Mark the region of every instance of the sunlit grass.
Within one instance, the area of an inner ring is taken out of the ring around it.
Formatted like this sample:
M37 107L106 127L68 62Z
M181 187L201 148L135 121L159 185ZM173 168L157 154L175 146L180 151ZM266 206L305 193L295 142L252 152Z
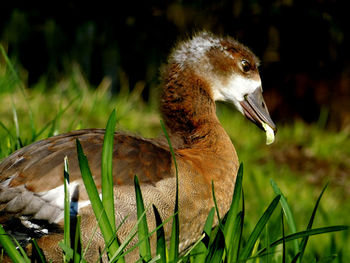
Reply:
M10 91L0 87L0 98L1 102L0 109L0 136L7 139L0 141L0 158L6 156L15 148L16 138L11 138L9 134L16 134L16 127L14 121L14 117L12 108L15 108L18 116L19 134L24 145L33 142L31 128L33 126L37 135L39 135L35 140L70 131L85 128L104 128L105 125L103 116L107 116L114 108L118 111L117 121L118 123L117 130L130 130L134 132L142 131L143 136L151 136L160 132L159 119L158 113L153 109L151 109L140 99L138 90L131 92L125 89L116 95L110 94L110 82L107 78L103 80L96 90L86 86L85 82L81 83L82 76L78 69L72 76L49 88L46 85L44 81L29 89L22 91L19 86L14 85ZM33 111L33 124L29 116L28 111ZM5 130L8 129L9 133Z
M350 166L350 130L337 132L326 130L317 124L306 124L299 120L287 125L277 125L279 129L275 143L270 146L265 146L265 134L248 121L236 111L230 109L225 105L218 105L217 111L220 120L232 139L240 159L245 165L245 179L243 183L245 202L245 214L244 227L250 234L267 205L276 196L269 182L272 177L284 194L293 213L297 230L305 230L317 199L326 181L331 182L323 197L314 223L315 227L334 225L350 225L350 180L349 176ZM44 80L27 90L15 81L12 73L0 71L0 158L6 157L18 147L18 139L25 145L33 142L33 132L36 140L72 130L86 128L104 128L108 116L115 107L117 113L117 130L130 131L148 137L153 137L162 133L157 108L148 106L140 97L141 86L130 93L129 87L123 87L120 93L110 94L110 81L106 77L96 89L91 88L77 67L71 75L51 87ZM350 260L350 252L347 246L350 240L348 231L334 234L311 237L304 258L305 262L341 251L341 257L338 262L346 262ZM272 240L278 231L272 227L281 221L280 214L272 216L262 236ZM19 138L16 138L17 134L13 108L17 112ZM278 156L286 155L286 161ZM286 235L290 234L287 224ZM32 119L28 113L32 111ZM293 245L287 244L287 248Z
M219 117L235 146L240 159L245 165L245 179L244 186L247 203L247 215L250 219L257 218L258 213L262 211L262 204L273 198L273 192L269 191L271 178L276 181L286 196L294 213L298 215L295 219L298 229L306 227L305 218L310 217L315 201L326 182L330 183L319 209L319 214L315 221L315 225L336 224L350 224L350 151L350 130L333 131L320 128L317 124L307 124L301 121L295 121L291 124L279 125L275 143L270 146L265 146L265 134L238 114L222 104L218 111ZM337 248L343 248L343 257L350 259L350 252L346 245L350 239L348 233L332 236L322 236L315 238L310 238L309 244L316 255L322 255L326 249L330 250L333 237L338 241ZM285 159L278 158L285 154ZM247 222L248 227L252 227L251 223Z

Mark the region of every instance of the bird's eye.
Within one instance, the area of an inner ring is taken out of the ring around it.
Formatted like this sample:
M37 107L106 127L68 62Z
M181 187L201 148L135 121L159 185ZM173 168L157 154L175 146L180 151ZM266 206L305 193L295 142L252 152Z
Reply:
M247 72L251 70L251 64L246 60L242 60L241 62L242 70L245 72Z

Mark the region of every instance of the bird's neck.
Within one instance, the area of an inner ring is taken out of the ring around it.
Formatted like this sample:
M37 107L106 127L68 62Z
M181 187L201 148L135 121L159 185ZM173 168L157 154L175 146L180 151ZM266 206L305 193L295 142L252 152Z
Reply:
M216 115L216 109L209 83L195 73L193 69L189 68L181 68L176 63L168 66L164 74L164 85L161 100L161 110L165 123L171 134L179 137L184 143L184 147L199 148L210 148L221 147L225 145L232 145L230 139L221 125Z
M177 155L183 162L190 164L190 169L194 169L202 179L207 180L209 186L213 181L218 192L226 193L226 196L232 196L233 185L238 166L238 158L234 147L228 135L220 123L216 115L216 109L215 105L209 84L189 69L181 70L175 65L168 68L164 80L163 94L161 100L161 111L168 130L171 134L172 140L177 140L181 142L175 146ZM226 212L228 207L220 207L220 211ZM221 204L226 202L230 203L226 200L220 200Z

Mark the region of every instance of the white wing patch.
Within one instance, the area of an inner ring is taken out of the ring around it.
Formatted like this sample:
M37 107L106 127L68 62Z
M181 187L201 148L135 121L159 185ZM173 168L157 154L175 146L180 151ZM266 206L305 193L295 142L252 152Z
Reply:
M62 211L63 212L56 216L55 222L59 222L63 217L64 201L64 184L46 192L40 193L38 194L41 198L42 199L47 202L54 207L59 207ZM71 203L70 204L70 213L71 215L75 215L79 212L79 208L80 209L89 205L90 205L90 201L89 200L81 201L77 202L79 201L72 200L76 190L80 185L78 181L74 181L69 184L69 190Z
M62 209L64 208L64 185L62 185L55 188L45 192L39 193L37 193L37 195L47 202L58 207ZM70 199L71 198L74 192L74 191L79 184L77 181L74 181L69 184Z
M64 213L64 186L62 185L48 191L39 193L35 193L30 191L23 185L16 187L7 187L15 175L8 179L1 184L0 185L0 203L5 204L4 211L17 214L18 215L27 216L28 220L31 218L35 219L46 220L50 223L58 223L63 219ZM71 198L70 214L73 215L78 213L80 209L91 204L89 200L79 201L76 194L79 186L81 186L77 180L69 184L70 200Z

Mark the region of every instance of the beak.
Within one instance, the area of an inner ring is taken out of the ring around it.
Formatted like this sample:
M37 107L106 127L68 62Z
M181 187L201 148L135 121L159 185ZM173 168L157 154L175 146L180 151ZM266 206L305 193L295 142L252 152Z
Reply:
M243 101L240 102L241 107L242 105L243 111L245 116L263 130L264 130L263 126L263 122L264 123L271 127L271 128L274 132L276 135L277 130L276 126L272 120L269 113L266 105L263 98L261 89L259 88L254 91L254 92L250 94L245 96Z

